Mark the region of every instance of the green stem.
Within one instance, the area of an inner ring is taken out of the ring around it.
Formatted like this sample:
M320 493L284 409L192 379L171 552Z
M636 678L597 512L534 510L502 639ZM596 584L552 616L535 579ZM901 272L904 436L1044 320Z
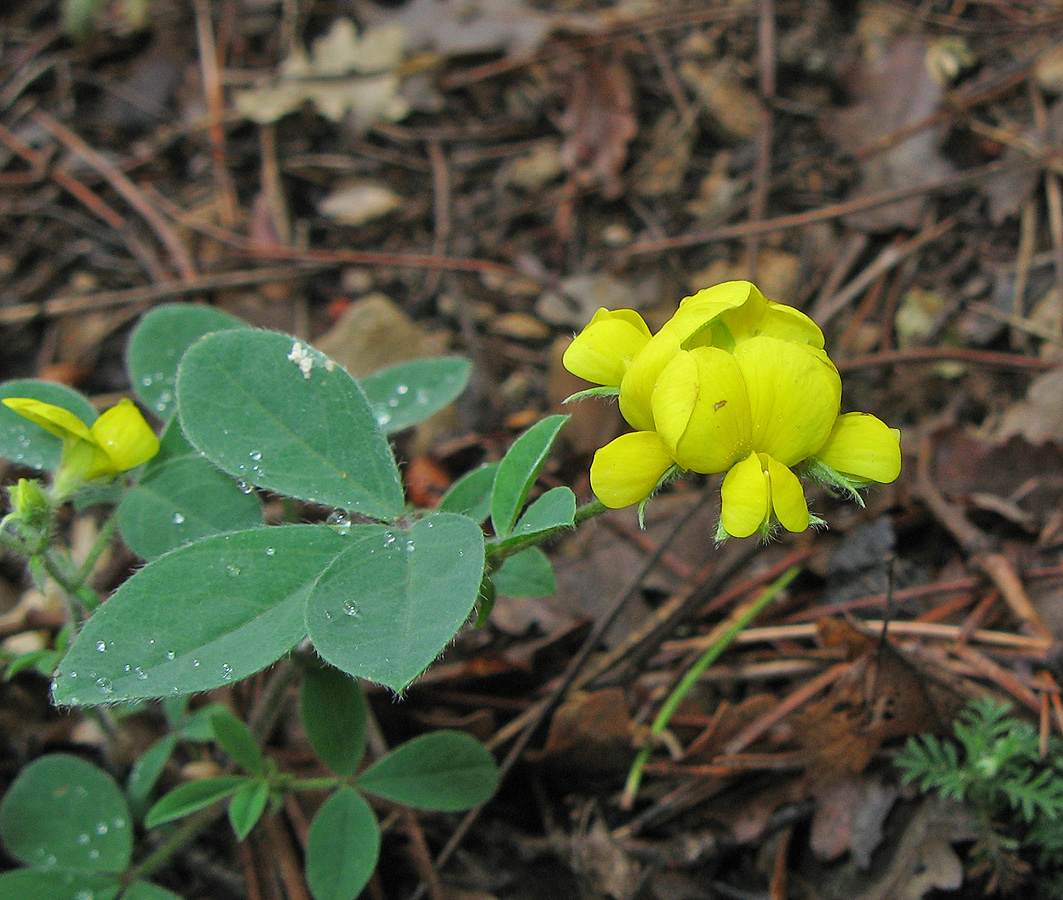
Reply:
M798 566L792 566L770 585L752 602L737 611L719 636L704 652L673 689L655 718L650 729L650 738L635 759L625 784L622 803L631 804L638 791L645 766L653 750L654 744L652 739L663 733L678 707L705 670L715 661L737 636L796 576L800 570Z
M219 803L193 814L187 818L151 853L137 865L129 869L126 879L128 885L145 878L167 864L170 859L181 850L224 813L225 806Z
M76 576L79 589L86 584L91 577L99 558L110 544L114 536L117 526L117 519L116 515L111 515L104 521L88 554L78 570Z
M599 500L595 499L576 509L572 525L560 525L542 532L526 536L521 535L508 537L496 543L489 543L487 550L487 567L489 572L494 571L505 559L531 547L545 543L573 529L585 521L606 511L607 507Z

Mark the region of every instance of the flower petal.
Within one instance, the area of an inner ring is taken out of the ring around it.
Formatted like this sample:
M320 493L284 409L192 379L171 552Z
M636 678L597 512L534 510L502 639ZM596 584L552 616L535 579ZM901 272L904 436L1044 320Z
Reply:
M745 459L735 464L728 472L723 481L721 492L722 503L721 522L724 530L733 537L747 537L755 533L767 522L770 509L770 483L757 453L751 453Z
M114 474L134 468L152 458L159 451L159 441L137 407L128 399L123 399L120 403L101 414L91 428L91 439L102 448L110 462L109 470L85 477L91 478L106 474Z
M749 400L752 423L752 445L756 450L769 454L786 466L794 465L817 451L825 442L838 415L841 393L841 382L837 370L823 351L808 345L763 335L740 342L734 351L743 375Z
M750 281L728 281L703 290L682 300L678 310L662 329L675 333L686 348L698 345L708 345L701 334L723 316L739 316L757 321L764 313L767 303L763 295Z
M620 385L619 406L622 414L628 423L638 431L653 431L654 427L651 399L659 374L680 349L680 343L676 334L663 330L652 337L632 361Z
M765 465L770 487L772 509L775 516L785 529L794 533L802 532L808 528L810 519L807 503L800 480L790 469L767 454L759 454L762 465Z
M591 486L595 494L604 505L610 508L621 508L641 501L649 497L666 471L673 465L673 460L656 432L642 431L622 435L597 451L592 462L590 473Z
M91 440L89 427L72 412L56 405L30 398L4 398L1 402L17 413L55 436L65 440L72 439Z
M629 362L645 345L651 336L648 326L636 311L624 309L612 311L601 308L594 315L591 321L574 339L564 353L563 364L567 370L579 377L596 384L618 386L621 382Z
M749 453L751 437L750 411L741 369L732 354L718 348L698 347L691 351L680 351L660 374L651 402L655 427L681 468L707 474L724 471Z
M815 454L816 458L846 476L869 482L890 483L898 477L901 469L901 455L899 443L899 433L874 416L866 413L852 412L839 416L826 442Z
M735 327L731 325L736 341L742 340L762 334L800 343L804 343L819 349L824 348L824 336L818 325L810 318L798 309L768 300L766 310L760 321L752 324L748 331L740 334Z

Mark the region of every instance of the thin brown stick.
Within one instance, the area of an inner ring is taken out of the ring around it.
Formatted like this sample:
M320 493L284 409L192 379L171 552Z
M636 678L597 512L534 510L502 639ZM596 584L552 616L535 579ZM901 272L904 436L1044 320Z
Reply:
M184 279L195 278L196 272L191 255L177 234L146 198L140 188L116 166L100 154L71 129L40 109L30 114L33 121L47 130L72 152L79 156L102 176L111 186L142 218L149 226L169 253L176 269Z

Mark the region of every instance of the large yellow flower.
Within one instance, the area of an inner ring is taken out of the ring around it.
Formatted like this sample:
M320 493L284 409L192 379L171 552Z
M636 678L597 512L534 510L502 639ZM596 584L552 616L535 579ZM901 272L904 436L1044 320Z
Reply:
M591 486L604 505L615 508L642 502L671 474L686 470L707 474L725 472L720 537L767 534L775 521L792 531L805 530L812 519L795 469L851 494L870 483L894 481L900 470L899 434L874 417L857 412L839 416L841 385L839 374L823 349L823 332L801 311L768 300L750 282L728 282L689 296L657 334L651 336L640 316L630 310L600 311L575 340L564 360L569 370L619 394L620 410L636 432L624 435L597 451L591 467Z
M83 482L105 477L111 477L140 465L155 455L159 448L158 439L135 405L128 398L101 414L91 426L64 408L31 398L6 398L1 401L14 411L63 441L62 455L54 486L56 494L63 496Z

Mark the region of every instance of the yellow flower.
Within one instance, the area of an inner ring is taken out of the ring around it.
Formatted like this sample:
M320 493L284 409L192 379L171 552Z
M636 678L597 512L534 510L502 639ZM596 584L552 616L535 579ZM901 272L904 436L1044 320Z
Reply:
M2 402L14 411L63 441L62 457L55 481L55 493L64 496L83 482L105 477L111 477L140 465L155 455L159 448L158 439L135 405L128 398L101 414L90 427L73 413L61 407L31 398L5 398Z
M812 522L797 471L859 497L856 490L871 483L894 481L900 470L899 433L872 416L860 413L839 414L842 381L824 349L822 331L801 311L769 300L750 282L736 281L711 287L683 300L673 317L653 336L637 312L601 310L573 342L563 362L570 371L607 388L594 389L595 394L618 388L621 413L634 429L598 450L591 465L591 485L601 502L612 509L643 502L675 472L725 473L719 538L769 534L775 521L790 531L804 531Z
M563 363L566 369L579 377L596 384L607 386L619 386L630 361L645 345L651 337L650 330L640 315L633 310L624 309L613 311L602 308L597 310L592 319L568 347L563 356Z

